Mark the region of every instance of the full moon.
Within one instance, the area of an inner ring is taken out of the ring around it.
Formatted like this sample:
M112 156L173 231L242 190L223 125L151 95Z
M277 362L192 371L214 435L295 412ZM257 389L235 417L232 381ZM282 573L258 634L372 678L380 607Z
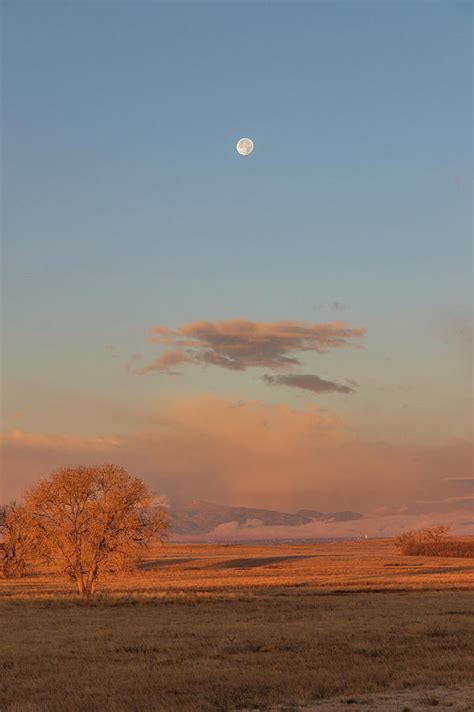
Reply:
M254 147L253 141L249 138L240 138L236 145L236 149L239 154L245 156L249 155L253 151Z

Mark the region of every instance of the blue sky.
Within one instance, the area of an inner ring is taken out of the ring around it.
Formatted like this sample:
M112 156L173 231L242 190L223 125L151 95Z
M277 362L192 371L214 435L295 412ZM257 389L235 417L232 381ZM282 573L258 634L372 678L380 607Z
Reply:
M159 323L174 327L195 320L223 320L243 317L260 322L287 320L314 322L340 320L368 328L364 349L304 358L307 368L323 377L358 381L356 396L323 395L315 400L377 437L464 436L470 429L463 327L454 331L451 324L468 321L472 295L471 124L472 42L469 4L452 2L211 2L4 2L3 7L3 324L6 427L20 426L53 432L106 432L139 426L155 399L202 392L301 406L315 401L314 394L264 386L258 372L233 373L216 368L187 367L181 377L129 375L124 368L134 352L153 359L158 349L146 344L145 329ZM98 400L133 412L123 420L87 415L88 404ZM255 153L244 159L235 154L235 141L243 135L255 140Z

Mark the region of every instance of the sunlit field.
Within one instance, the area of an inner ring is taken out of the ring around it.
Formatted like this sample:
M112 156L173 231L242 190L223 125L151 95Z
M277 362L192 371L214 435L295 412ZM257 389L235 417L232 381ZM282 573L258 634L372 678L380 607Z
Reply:
M460 686L460 704L452 710L468 710L471 680L473 559L402 557L390 541L366 541L309 546L218 546L169 544L154 549L136 574L105 579L97 597L87 602L76 597L73 586L56 575L34 570L24 579L0 580L0 620L2 640L0 666L0 709L4 712L27 712L77 710L115 711L261 709L279 705L304 705L337 695L350 696L390 690L422 690L427 700L439 705L433 689L440 686Z
M177 544L157 545L151 550L135 572L124 575L111 575L99 583L98 592L113 595L150 595L186 592L233 592L266 588L299 587L321 590L348 590L352 591L405 590L429 589L433 590L466 589L474 586L474 558L423 557L402 555L391 540L377 541L365 541L323 544L255 546L223 545L191 545ZM75 586L62 577L37 568L24 578L0 580L0 596L75 595Z

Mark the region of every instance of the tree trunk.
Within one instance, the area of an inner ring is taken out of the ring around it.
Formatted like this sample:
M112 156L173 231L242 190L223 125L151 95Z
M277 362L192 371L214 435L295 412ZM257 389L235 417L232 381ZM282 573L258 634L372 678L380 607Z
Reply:
M82 573L77 573L76 576L75 575L78 591L78 593L82 596L86 595L85 591L85 587L83 578Z
M97 581L97 577L98 573L95 568L90 570L87 576L86 581L84 587L85 595L90 596L94 594L96 589Z

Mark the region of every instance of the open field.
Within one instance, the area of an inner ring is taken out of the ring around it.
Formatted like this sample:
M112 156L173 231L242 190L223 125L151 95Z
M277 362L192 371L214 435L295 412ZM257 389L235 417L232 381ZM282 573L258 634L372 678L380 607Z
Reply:
M226 710L267 705L304 703L334 695L355 695L380 690L462 684L472 679L472 630L469 626L472 597L468 592L359 593L318 595L308 590L284 590L230 598L217 594L212 597L178 596L161 599L116 599L86 603L70 600L3 600L0 606L2 644L1 648L0 709L10 712L121 711L182 710Z
M118 712L163 710L193 712L209 710L258 709L288 705L304 705L319 710L318 700L342 695L344 701L325 703L327 709L344 709L348 700L367 709L423 709L412 702L425 700L427 706L456 710L468 710L473 680L471 669L473 560L403 557L386 541L305 546L237 547L167 545L152 552L138 574L106 579L99 598L84 602L74 595L72 586L53 575L38 571L23 579L0 581L0 712ZM388 698L389 690L403 690L396 698Z
M402 555L391 540L375 541L359 541L322 544L256 546L187 544L170 544L157 546L150 551L138 570L132 574L109 576L99 584L99 591L116 594L152 595L185 591L204 592L227 591L286 586L344 590L378 590L459 589L474 588L474 559L463 558L408 556ZM75 590L73 585L62 577L37 569L23 579L0 579L0 596L73 595Z

